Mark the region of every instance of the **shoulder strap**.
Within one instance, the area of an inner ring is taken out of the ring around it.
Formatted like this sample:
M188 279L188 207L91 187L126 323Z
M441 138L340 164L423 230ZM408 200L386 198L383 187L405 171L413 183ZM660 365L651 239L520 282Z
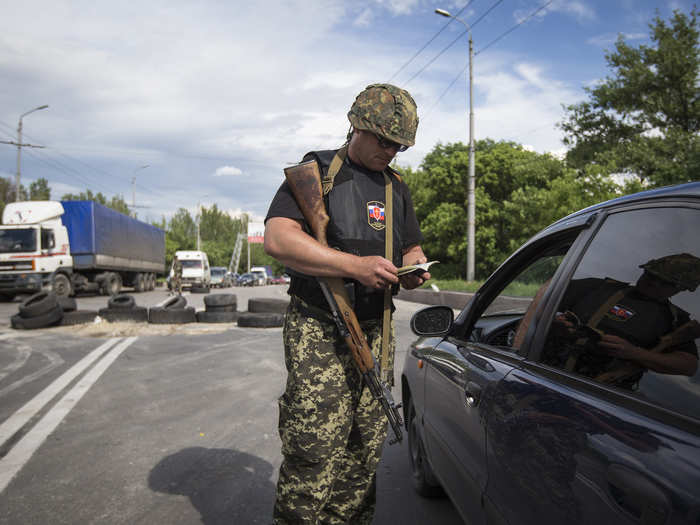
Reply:
M322 182L323 194L326 195L330 192L333 187L335 177L340 170L347 155L347 146L342 146L336 153L325 175L322 176Z

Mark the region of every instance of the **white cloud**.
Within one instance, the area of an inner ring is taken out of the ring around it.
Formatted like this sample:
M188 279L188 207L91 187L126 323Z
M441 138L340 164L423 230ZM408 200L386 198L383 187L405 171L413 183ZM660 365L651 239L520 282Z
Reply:
M368 8L366 8L357 16L353 22L353 25L359 27L368 27L373 19L374 18L372 10Z
M526 9L517 9L514 13L514 17L517 22L521 22L527 18L533 13L537 11L535 19L542 19L548 14L554 12L561 13L574 16L579 21L589 21L596 20L597 16L595 10L586 3L578 0L555 0L549 5L540 11L535 7L530 7Z
M241 169L231 166L223 166L216 169L214 176L218 177L225 176L238 176L243 175L243 171Z

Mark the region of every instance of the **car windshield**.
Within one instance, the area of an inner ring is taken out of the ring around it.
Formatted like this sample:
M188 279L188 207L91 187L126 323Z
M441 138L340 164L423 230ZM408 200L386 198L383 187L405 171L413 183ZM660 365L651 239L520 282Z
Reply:
M36 229L30 228L26 229L12 229L0 230L0 253L33 252L37 250L37 238Z
M211 271L211 275L214 276L218 277L222 277L226 274L225 270L221 269L212 268Z
M202 267L202 264L201 260L181 260L183 269L197 269Z

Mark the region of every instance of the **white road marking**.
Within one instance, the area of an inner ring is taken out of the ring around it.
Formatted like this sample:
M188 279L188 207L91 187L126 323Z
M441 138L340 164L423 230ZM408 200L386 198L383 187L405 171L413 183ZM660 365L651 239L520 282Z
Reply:
M15 360L10 364L0 370L0 381L23 366L26 362L31 354L31 348L27 345L23 344L19 344L15 350L17 353Z
M107 341L82 359L16 412L0 426L0 446L8 440L18 431L37 413L74 379L96 360L104 354L111 347L121 339L119 338L114 338Z
M18 388L29 382L33 381L38 378L64 363L64 360L56 352L45 349L40 349L35 352L42 354L49 361L47 365L36 371L23 377L0 390L0 398L9 392Z
M4 458L0 459L0 494L5 489L12 479L25 464L44 441L79 401L82 397L124 350L135 341L138 337L129 337L118 344L103 358L68 392L60 399L57 403L8 453Z

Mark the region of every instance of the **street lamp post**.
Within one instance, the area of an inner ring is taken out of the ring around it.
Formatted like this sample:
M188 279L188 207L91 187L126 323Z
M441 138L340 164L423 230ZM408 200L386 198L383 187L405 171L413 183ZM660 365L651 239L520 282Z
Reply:
M49 107L48 105L42 105L24 113L19 117L18 129L17 134L18 134L17 145L17 162L16 185L16 196L15 201L18 202L20 201L20 194L21 162L22 133L22 118L36 111L45 109Z
M132 208L136 208L135 201L135 188L136 172L147 168L151 166L149 165L145 165L138 167L133 170L132 183Z
M468 87L469 93L469 160L467 194L467 261L466 272L468 281L474 281L475 265L475 164L474 157L475 153L474 144L474 123L473 100L473 45L471 29L469 25L459 18L442 9L436 9L435 13L456 20L464 25L468 32L469 60Z
M201 238L200 233L201 211L201 199L197 204L196 230L197 238L196 240L197 244L197 251L200 251ZM209 195L203 195L201 198L205 198Z

